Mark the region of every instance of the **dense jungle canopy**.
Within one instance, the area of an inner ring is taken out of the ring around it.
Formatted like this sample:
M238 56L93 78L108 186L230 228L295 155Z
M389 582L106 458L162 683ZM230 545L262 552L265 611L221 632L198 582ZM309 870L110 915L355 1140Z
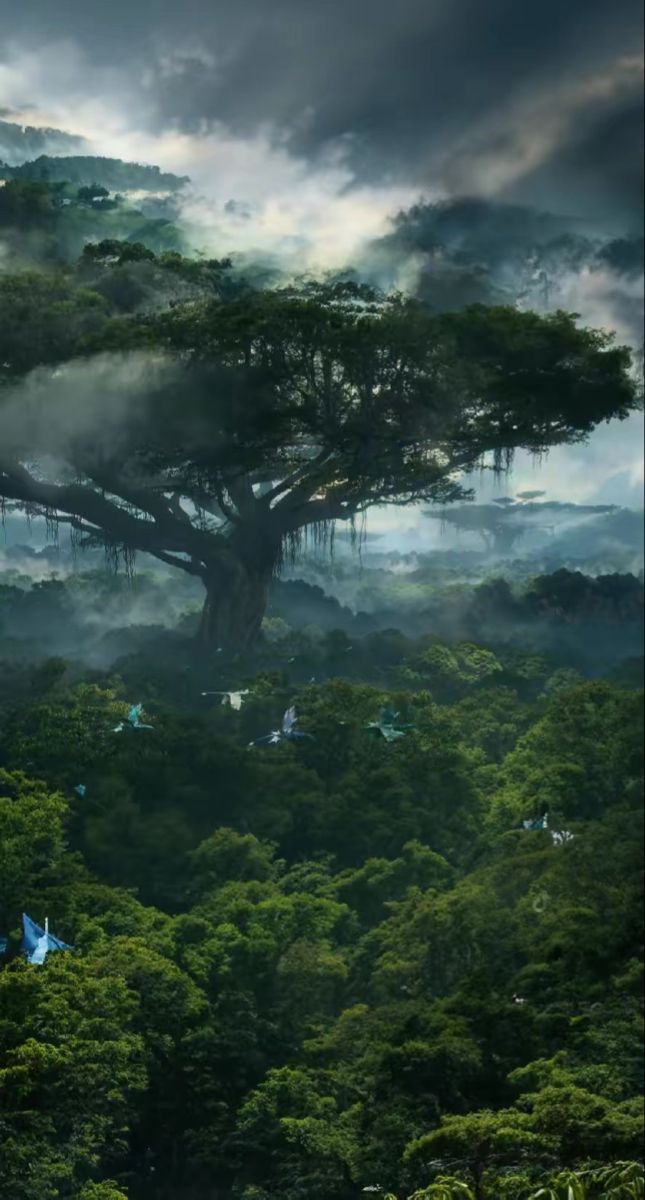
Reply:
M53 158L2 171L0 233L14 247L0 274L0 495L5 536L0 563L0 1193L10 1200L399 1200L624 1200L642 1197L643 583L638 514L611 505L559 507L590 518L583 535L494 565L482 550L411 556L371 549L360 522L373 504L449 504L486 529L460 478L479 464L502 473L519 447L537 453L581 440L602 421L626 418L639 402L627 349L563 311L548 315L482 303L448 312L341 277L259 287L228 259L192 256L174 219L127 197L148 176L78 154L66 179L51 178ZM555 510L531 492L483 514L496 531Z

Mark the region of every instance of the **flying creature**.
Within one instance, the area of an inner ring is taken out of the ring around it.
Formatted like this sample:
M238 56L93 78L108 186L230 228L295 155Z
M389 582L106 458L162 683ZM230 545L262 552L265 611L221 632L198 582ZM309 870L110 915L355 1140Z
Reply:
M552 831L552 841L554 845L562 845L573 840L574 834L567 830L563 830L559 831Z
M118 733L126 730L139 731L152 731L154 727L148 724L143 724L140 719L143 710L141 702L131 707L127 716L124 721L120 722L118 726L114 728L113 732Z
M23 930L22 949L30 963L36 965L42 965L48 953L57 950L72 950L72 947L49 933L47 919L44 929L35 923L27 914L23 913L22 918Z
M264 743L273 744L277 744L283 741L310 740L315 740L311 734L297 730L295 727L298 720L296 713L295 707L291 706L285 712L283 716L281 729L272 731L271 733L248 744L252 746Z
M73 790L82 798L86 795L86 785L80 783L75 786Z
M394 710L389 705L385 705L380 710L378 720L373 722L368 722L367 728L375 730L377 734L389 742L397 740L405 736L407 730L415 728L413 724L405 724L397 726L396 722L400 714Z
M527 820L523 820L522 825L523 829L528 830L544 830L548 828L548 814L544 813L540 818L531 819Z
M245 696L252 694L248 688L243 690L230 692L226 691L206 691L201 693L202 696L218 696L223 697L221 701L222 705L228 705L234 710L239 711L243 704Z

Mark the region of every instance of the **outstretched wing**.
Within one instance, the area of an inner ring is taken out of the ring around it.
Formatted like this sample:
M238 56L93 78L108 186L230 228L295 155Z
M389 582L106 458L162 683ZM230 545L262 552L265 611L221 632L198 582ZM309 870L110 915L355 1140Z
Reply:
M542 830L548 828L548 817L546 813L542 817L533 819L525 820L522 822L524 830Z
M386 705L380 709L379 718L381 725L389 726L393 725L397 718L399 713L390 706Z
M49 949L48 937L46 932L38 941L34 949L29 956L29 962L36 965L43 965Z
M254 740L248 745L250 746L264 744L276 744L282 740L282 736L281 732L276 730L267 735Z
M552 841L554 845L562 845L573 840L574 835L569 831L564 830L560 831L552 831Z
M405 736L405 733L401 730L395 729L389 725L382 725L380 728L381 733L385 740L389 742L399 739Z
M283 733L288 734L294 733L293 732L298 719L296 713L295 707L292 706L286 710L283 717L282 728Z

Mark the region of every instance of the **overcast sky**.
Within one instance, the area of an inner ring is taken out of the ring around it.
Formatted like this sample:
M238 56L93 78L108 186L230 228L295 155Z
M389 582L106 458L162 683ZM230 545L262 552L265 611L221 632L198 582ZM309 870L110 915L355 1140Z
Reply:
M616 235L642 231L642 5L634 0L331 0L58 0L0 0L0 117L25 123L53 125L88 137L95 151L155 163L194 179L187 214L215 249L271 250L315 267L347 264L363 242L387 231L388 217L418 200L472 194L498 201L514 201L581 218ZM550 493L575 490L579 499L634 500L642 473L641 424L636 418L627 425L598 431L590 449L553 454L544 468ZM574 297L586 318L604 323L603 301L587 289ZM518 463L517 486L536 482L531 463Z

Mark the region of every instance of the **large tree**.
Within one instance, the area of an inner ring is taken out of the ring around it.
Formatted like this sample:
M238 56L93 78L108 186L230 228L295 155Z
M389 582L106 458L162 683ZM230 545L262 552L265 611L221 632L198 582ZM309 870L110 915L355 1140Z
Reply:
M331 538L336 522L356 522L375 504L454 501L465 496L459 477L487 461L502 471L520 446L538 453L553 445L582 440L601 420L626 417L637 401L629 373L629 352L602 333L578 328L572 316L561 313L544 318L510 309L477 306L460 313L432 315L418 303L397 298L385 300L356 285L308 286L299 289L249 293L232 299L182 305L162 314L110 321L83 344L85 360L12 386L0 401L0 496L71 524L81 538L131 552L141 550L202 579L207 592L201 632L209 642L228 648L250 645L260 629L271 579L286 555L296 555L306 538Z
M459 505L444 510L424 512L424 516L441 521L442 525L450 525L458 530L478 534L482 539L488 551L499 555L510 553L519 540L530 533L554 533L556 528L563 525L573 525L582 520L616 511L616 505L580 505L573 502L534 502L531 498L545 493L536 491L519 493L517 502L506 496L490 504L472 505Z

